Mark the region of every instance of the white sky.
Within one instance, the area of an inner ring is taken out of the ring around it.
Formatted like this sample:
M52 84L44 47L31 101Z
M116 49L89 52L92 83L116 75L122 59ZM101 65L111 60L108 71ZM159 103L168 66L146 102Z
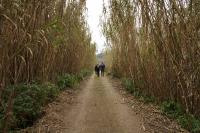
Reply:
M105 45L105 38L102 34L100 23L100 17L102 16L103 10L103 0L87 0L86 2L86 6L88 10L87 14L88 18L86 19L88 22L90 30L92 34L92 41L96 42L97 46L97 53L99 53L105 48L104 43ZM108 0L105 0L106 4Z

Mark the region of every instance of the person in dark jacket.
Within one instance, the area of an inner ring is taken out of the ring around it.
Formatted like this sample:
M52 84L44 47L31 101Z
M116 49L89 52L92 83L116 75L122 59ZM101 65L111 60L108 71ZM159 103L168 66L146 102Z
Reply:
M95 67L95 72L98 77L99 77L100 70L99 65L98 63Z
M101 72L101 76L104 76L105 68L105 64L102 62L99 67L99 68Z

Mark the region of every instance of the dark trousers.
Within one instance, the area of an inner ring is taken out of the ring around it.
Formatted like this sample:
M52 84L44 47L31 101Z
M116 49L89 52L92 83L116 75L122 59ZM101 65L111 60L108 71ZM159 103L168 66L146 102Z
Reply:
M101 76L104 76L104 70L101 70Z
M96 74L99 78L99 71L96 71Z

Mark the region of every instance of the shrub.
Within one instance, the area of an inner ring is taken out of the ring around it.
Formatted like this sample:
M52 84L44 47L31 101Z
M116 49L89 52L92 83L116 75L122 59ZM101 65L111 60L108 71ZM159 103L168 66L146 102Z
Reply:
M81 81L84 79L84 75L81 73L77 74L76 73L76 77L79 83Z
M0 108L0 130L2 129L4 122L4 118L8 104L9 97L12 92L16 93L15 94L15 97L13 99L13 109L12 120L10 123L11 129L16 130L14 129L25 128L33 124L33 123L38 117L42 115L42 107L46 104L51 101L58 95L61 90L67 87L72 87L75 85L86 76L87 76L92 73L89 71L84 70L80 72L80 73L76 75L66 74L58 78L58 85L53 84L48 82L43 84L40 84L36 82L33 82L29 84L21 84L10 86L7 87L3 92L2 97L3 95L2 100Z
M54 85L49 83L42 85L36 83L32 84L23 84L7 87L3 93L3 106L0 107L0 125L3 125L4 118L3 117L6 111L6 109L8 102L8 98L12 91L15 91L16 95L13 100L13 112L11 126L12 129L19 128L24 128L33 124L33 123L42 113L42 108L46 103L50 101L57 96L58 92L59 92L58 88Z
M84 79L84 77L91 75L92 72L86 69L83 70L79 72L81 73L79 73L74 75L72 74L65 74L61 76L58 77L58 79L57 84L60 89L64 89L68 87L70 87L70 88L75 86L79 82Z
M46 83L42 85L43 90L44 89L46 97L46 100L44 100L48 102L51 101L55 98L56 98L60 91L58 87L59 86L54 85L56 84L48 83Z
M181 128L184 128L188 130L193 133L199 133L200 131L200 120L196 118L192 115L190 114L186 114L181 107L180 104L177 103L173 101L166 101L161 104L161 108L162 112L163 112L168 116L172 118L173 118L177 119L178 123L183 127Z
M182 127L183 128L187 129L193 133L199 133L200 131L200 120L196 119L193 115L189 114L185 114L180 116L179 116L177 120L178 120L178 122Z
M142 97L143 101L146 103L153 103L157 100L156 99L154 96L146 95Z
M142 95L139 89L135 87L137 86L134 85L134 83L132 79L123 78L122 81L122 86L125 87L126 90L135 96L138 97Z
M92 74L92 71L91 71L87 69L84 69L79 73L83 75L83 77L84 77L88 76Z
M167 114L168 116L172 118L176 118L180 115L183 114L183 111L180 105L180 104L177 103L173 101L167 100L169 101L164 101L161 105L161 109L163 113Z
M134 85L132 80L131 79L123 78L122 81L122 86L126 88L125 89L131 93L135 92L133 91L134 89Z
M79 72L81 73L76 74L76 76L79 82L80 81L84 79L84 77L91 75L92 73L90 70L84 69Z
M69 74L65 74L63 75L59 77L58 76L58 80L57 84L60 89L65 89L67 87L72 87L78 83L78 79L77 76Z

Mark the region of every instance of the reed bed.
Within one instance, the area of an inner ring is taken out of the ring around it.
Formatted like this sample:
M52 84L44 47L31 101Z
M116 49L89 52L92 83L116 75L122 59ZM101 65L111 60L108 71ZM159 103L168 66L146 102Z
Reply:
M159 101L172 100L182 105L186 112L194 115L200 117L200 37L200 5L199 1L187 0L176 0L178 1L170 0L165 1L157 0L109 0L109 7L105 7L104 14L103 32L107 38L107 42L111 46L112 62L112 70L115 75L131 78L134 82L135 86L140 89L143 93L156 97Z
M86 11L85 1L59 0L1 0L0 3L0 104L1 102L2 93L7 86L23 83L29 83L35 81L42 83L47 82L54 82L59 75L66 73L74 74L79 72L83 69L91 69L95 58L95 46L91 41L91 36L84 16ZM8 128L7 126L10 120L10 116L12 111L13 99L15 96L15 91L8 95L10 96L4 118L4 132L6 132Z

